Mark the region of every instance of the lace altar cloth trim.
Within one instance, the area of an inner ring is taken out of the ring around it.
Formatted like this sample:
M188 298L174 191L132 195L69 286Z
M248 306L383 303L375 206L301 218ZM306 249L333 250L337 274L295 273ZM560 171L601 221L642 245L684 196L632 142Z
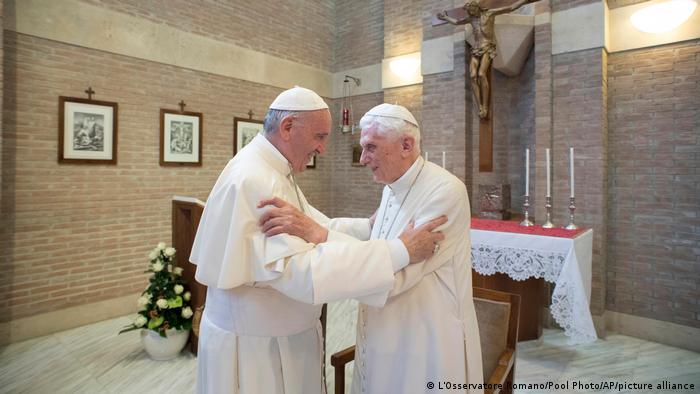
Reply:
M581 317L590 313L588 307L585 296L569 278L561 274L566 258L566 253L537 250L514 248L481 244L472 244L472 267L481 275L492 275L497 272L505 274L515 280L521 281L531 278L543 278L548 282L555 283L555 288L551 299L550 311L555 320L564 330L571 344L590 343L597 339L595 330Z

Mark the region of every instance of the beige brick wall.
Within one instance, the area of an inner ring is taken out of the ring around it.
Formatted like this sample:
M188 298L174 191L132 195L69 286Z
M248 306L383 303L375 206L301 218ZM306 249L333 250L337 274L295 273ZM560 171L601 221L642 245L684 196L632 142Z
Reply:
M384 46L384 2L380 0L357 0L353 1L336 1L336 28L334 46L334 61L332 65L332 71L340 71L380 63L383 56Z
M552 189L553 203L553 222L557 225L565 225L568 219L569 192L569 169L568 148L572 145L576 150L576 199L578 224L594 229L592 275L591 311L598 316L604 311L605 295L605 286L607 198L607 159L606 68L606 54L600 49L589 50L552 56L553 97Z
M336 129L332 138L331 162L332 175L331 182L331 197L332 203L331 216L336 217L369 217L379 205L383 185L374 182L370 171L367 167L352 166L352 146L359 143L360 135L359 130L355 133L341 133ZM371 108L383 102L384 96L382 92L353 97L353 111L356 123L360 121L361 116ZM340 100L335 100L333 113L334 117L334 126L339 124Z
M564 10L595 3L598 3L602 0L552 0L551 2L552 12L562 11Z
M607 309L700 328L700 139L700 40L609 55L609 153L610 159L609 176L610 200L608 233L609 261L607 269Z
M189 195L205 200L219 173L231 156L233 116L243 116L251 108L260 119L279 89L63 44L5 31L5 64L13 65L5 71L5 110L3 116L3 156L2 223L3 235L0 255L4 279L0 288L2 321L134 293L146 285L144 272L146 252L159 241L170 241L170 200L173 195ZM58 95L81 96L89 84L97 92L96 99L119 102L118 166L57 164ZM199 168L159 167L159 108L176 108L181 99L188 103L188 110L203 112L203 166ZM301 182L312 203L327 212L330 193L322 179L329 179L330 170L320 157L316 174L322 174L318 181L306 175Z
M224 1L193 2L185 0L80 0L84 2L167 25L185 31L201 35L286 59L324 69L330 69L333 61L334 18L336 1L331 0L311 1L279 0L271 2L263 1Z

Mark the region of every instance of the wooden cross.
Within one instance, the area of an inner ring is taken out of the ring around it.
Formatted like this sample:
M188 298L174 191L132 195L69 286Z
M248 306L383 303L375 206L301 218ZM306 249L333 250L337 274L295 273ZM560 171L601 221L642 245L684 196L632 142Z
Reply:
M249 109L249 111L247 113L249 117L249 119L251 119L252 121L253 113L252 109Z
M92 99L92 95L96 93L95 92L90 86L87 90L83 91L88 94L88 99L90 100Z
M180 112L184 112L184 108L186 105L186 104L182 99L178 104L180 107Z

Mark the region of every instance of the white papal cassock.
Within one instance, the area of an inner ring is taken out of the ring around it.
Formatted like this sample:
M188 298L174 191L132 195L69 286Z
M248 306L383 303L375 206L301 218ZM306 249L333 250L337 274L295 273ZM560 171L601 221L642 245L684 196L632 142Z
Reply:
M323 355L319 320L322 303L348 298L355 298L378 307L383 305L394 282L394 272L408 265L408 253L400 240L362 242L346 233L353 235L353 229L368 230L356 225L355 221L331 220L309 205L301 191L294 184L287 159L263 136L259 134L231 160L222 172L208 198L193 245L190 261L197 265L196 280L208 287L206 305L199 336L197 391L201 393L230 393L259 394L263 393L312 394L326 392L322 377ZM326 243L315 245L285 234L266 238L257 223L264 210L255 208L260 201L272 197L280 197L331 229Z
M472 295L471 273L470 208L465 186L460 180L442 168L419 157L409 170L395 182L385 187L373 229L365 234L365 239L392 239L397 237L412 219L417 226L442 215L447 215L449 221L438 229L446 235L437 254L424 262L411 265L396 274L394 285L383 308L360 303L357 324L357 342L352 393L413 393L438 392L438 383L483 384L482 362L477 321ZM358 232L369 224L356 221ZM429 381L435 385L435 390L426 389ZM475 389L468 392L477 393L483 390Z

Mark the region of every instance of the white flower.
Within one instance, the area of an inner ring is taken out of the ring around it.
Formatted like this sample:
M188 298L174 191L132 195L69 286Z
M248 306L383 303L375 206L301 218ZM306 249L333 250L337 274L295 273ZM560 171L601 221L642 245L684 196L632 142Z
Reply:
M134 325L137 327L141 327L145 325L147 322L147 318L142 315L139 314L135 319L134 321Z
M184 287L183 286L178 284L174 286L174 291L176 294L180 294L184 291Z
M158 301L157 299L156 305L161 309L167 309L168 307L168 303L166 299L159 299Z
M164 252L166 256L170 256L169 257L174 255L176 251L175 249L171 247L167 247Z
M156 251L151 251L148 256L150 260L153 260L157 258L158 254L157 255Z
M183 318L188 319L191 317L192 317L193 313L190 307L186 307L182 309L182 313L181 313Z
M181 276L183 272L183 268L179 267L175 267L174 270L175 275L180 276Z
M166 248L166 244L163 242L159 242L157 246L158 249L161 250L165 249Z
M143 296L146 296L148 298L149 302L152 300L153 295L151 293L147 293Z
M150 297L149 297L145 295L140 296L137 301L139 307L144 307L150 303Z
M172 272L172 266L171 264L167 264L167 270L168 272Z
M183 298L185 301L189 301L191 297L191 293L188 291L184 293Z
M153 262L152 268L154 272L159 272L163 270L164 266L162 262L158 261L157 260L154 264Z

